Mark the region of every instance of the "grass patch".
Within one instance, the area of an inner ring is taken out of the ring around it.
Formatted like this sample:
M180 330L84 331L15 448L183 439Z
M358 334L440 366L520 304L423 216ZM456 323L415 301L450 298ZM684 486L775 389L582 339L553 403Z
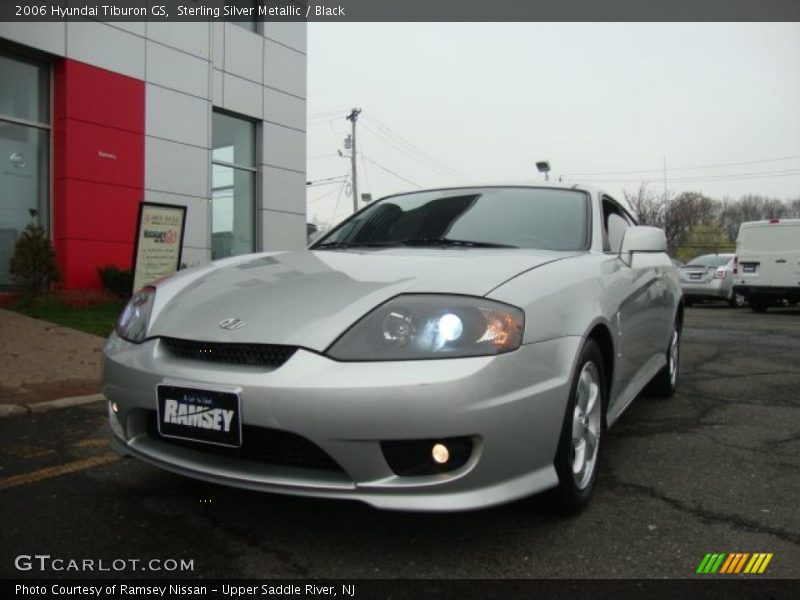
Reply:
M31 317L47 321L103 337L107 337L113 329L117 318L125 303L121 301L112 301L86 306L73 306L56 297L48 297L48 298L25 302L21 301L9 307L13 310Z

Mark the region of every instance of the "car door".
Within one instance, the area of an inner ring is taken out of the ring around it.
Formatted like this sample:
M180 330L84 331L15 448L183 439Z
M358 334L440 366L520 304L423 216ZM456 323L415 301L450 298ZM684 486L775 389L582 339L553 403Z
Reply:
M770 256L772 245L771 231L763 223L745 223L741 226L737 241L738 271L735 283L758 287L771 285L772 273L775 259Z
M663 285L658 289L655 268L645 261L632 261L630 266L620 258L615 257L610 270L608 291L615 309L614 324L617 328L616 345L617 352L615 374L608 414L614 414L616 402L629 400L630 393L626 393L653 353L653 340L663 336L663 324L653 304L663 292ZM611 255L618 255L625 231L636 222L611 198L603 197L604 250Z

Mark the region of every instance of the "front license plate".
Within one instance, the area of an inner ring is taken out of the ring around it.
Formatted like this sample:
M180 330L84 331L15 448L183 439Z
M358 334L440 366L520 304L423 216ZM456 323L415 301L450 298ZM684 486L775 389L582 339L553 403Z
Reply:
M157 385L157 407L159 432L162 436L233 447L240 447L242 443L240 411L240 399L238 393L198 389L166 385Z
M689 275L692 280L697 280L701 279L702 274L698 274L693 273Z

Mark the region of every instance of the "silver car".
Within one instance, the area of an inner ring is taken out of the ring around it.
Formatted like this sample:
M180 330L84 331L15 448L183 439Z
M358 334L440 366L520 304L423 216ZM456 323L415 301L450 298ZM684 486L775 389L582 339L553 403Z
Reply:
M265 252L231 258L178 273L134 294L104 348L104 385L115 449L164 469L211 482L269 492L357 500L385 509L451 511L490 506L548 490L551 501L565 513L585 507L594 489L605 432L648 383L655 394L672 395L677 384L683 306L677 273L668 257L663 230L638 226L626 208L604 193L577 185L465 187L414 192L380 199L351 217L303 252Z
M731 307L740 307L744 305L745 299L741 294L734 293L733 286L734 279L733 272L734 254L708 254L696 257L684 265L678 267L685 305L708 300L718 300L727 302Z

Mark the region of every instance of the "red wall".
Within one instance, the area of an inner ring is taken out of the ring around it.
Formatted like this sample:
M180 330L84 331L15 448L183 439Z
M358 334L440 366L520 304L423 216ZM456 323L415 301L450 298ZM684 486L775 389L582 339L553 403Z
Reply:
M145 89L144 82L65 58L57 64L55 74L53 143L53 169L54 179L53 234L56 253L62 273L64 287L68 289L100 288L97 267L112 265L127 269L131 267L138 204L144 197L144 129Z

